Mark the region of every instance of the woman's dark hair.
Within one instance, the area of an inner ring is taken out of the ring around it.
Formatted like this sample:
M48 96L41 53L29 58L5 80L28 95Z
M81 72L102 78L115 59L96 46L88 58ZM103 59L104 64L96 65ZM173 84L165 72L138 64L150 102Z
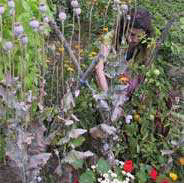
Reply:
M131 29L132 27L135 28L144 30L146 34L146 37L153 37L154 33L152 25L152 21L151 20L152 18L150 13L146 10L142 8L131 8L126 15L122 15L120 21L119 25L117 29L116 36L117 34L116 43L116 47L117 49L119 44L120 46L122 39L123 33L126 33L128 28ZM130 19L130 20L127 19L128 15Z

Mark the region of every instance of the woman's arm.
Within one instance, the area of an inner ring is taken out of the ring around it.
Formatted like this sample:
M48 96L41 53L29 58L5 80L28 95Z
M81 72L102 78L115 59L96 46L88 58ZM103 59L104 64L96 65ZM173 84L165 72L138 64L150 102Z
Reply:
M104 62L105 62L110 50L109 46L105 45L103 45L101 46L100 55L101 53L104 57L104 60L102 60L99 62L95 68L95 72L97 80L98 85L103 91L107 91L108 89L108 85L106 77L104 73Z

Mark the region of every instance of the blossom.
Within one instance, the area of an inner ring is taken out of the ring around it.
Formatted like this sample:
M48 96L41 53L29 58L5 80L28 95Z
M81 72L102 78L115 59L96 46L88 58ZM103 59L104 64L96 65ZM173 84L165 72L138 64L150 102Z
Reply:
M60 12L59 14L59 18L62 22L63 21L66 19L66 13L64 12Z
M43 20L46 24L47 22L48 24L49 20L48 16L44 16Z
M178 179L178 175L176 173L170 172L169 175L173 181L176 181Z
M133 117L131 116L133 115L127 115L125 120L127 124L131 124L130 123Z
M103 30L103 32L108 32L108 27L104 27Z
M30 21L29 25L35 30L37 30L39 27L39 22L34 18Z
M19 23L15 23L14 28L14 33L16 37L17 35L17 37L23 33L24 31L24 30L23 26Z
M157 172L155 168L152 168L150 172L150 174L149 174L152 179L152 180L156 181L157 176Z
M28 42L28 37L26 35L22 35L20 38L21 43L22 45L26 45Z
M77 0L73 0L71 1L71 5L74 9L75 8L79 7L79 4Z
M12 42L9 41L5 42L5 43L3 47L5 51L10 51L13 47L13 46Z
M124 168L125 172L132 172L134 168L132 160L126 160L124 164Z
M75 8L74 11L78 17L81 13L81 9L78 7L79 8Z

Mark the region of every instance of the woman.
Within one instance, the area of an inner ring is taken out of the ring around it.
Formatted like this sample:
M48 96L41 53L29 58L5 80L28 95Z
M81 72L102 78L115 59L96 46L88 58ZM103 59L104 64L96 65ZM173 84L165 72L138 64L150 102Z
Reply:
M143 9L132 9L126 13L123 13L119 22L119 25L117 25L115 30L108 33L103 39L101 47L100 53L104 55L105 59L99 62L95 69L97 81L100 88L104 91L108 91L109 87L108 82L109 77L113 81L119 78L124 78L123 81L128 81L129 85L128 87L131 93L139 83L139 78L134 77L140 73L136 73L132 70L136 70L134 66L136 65L138 69L139 65L147 65L147 63L152 49L154 48L147 42L151 42L151 38L153 37L153 32L151 20L151 16L149 12ZM134 69L131 69L130 66L133 66Z

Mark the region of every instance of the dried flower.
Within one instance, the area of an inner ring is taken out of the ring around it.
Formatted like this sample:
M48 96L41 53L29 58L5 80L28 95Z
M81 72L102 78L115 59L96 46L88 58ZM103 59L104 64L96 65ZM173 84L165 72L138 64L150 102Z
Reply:
M155 168L152 168L149 175L150 175L151 179L154 181L156 181L157 177L157 172Z
M3 5L0 4L0 16L3 14L5 10Z
M39 22L34 18L30 21L29 25L35 30L37 30L39 27Z
M41 13L45 13L47 9L47 7L44 3L40 3L39 8L39 9Z
M124 168L125 172L132 172L134 168L132 160L126 160L124 164Z
M59 18L62 22L63 21L66 19L66 13L64 12L60 12L59 14Z
M21 35L24 31L24 30L23 26L19 23L15 23L14 28L14 33L16 37L17 35L17 37Z
M41 22L39 25L38 31L41 32L43 32L45 28L44 24Z
M47 22L48 24L49 20L48 16L44 16L43 20L46 24Z
M15 2L12 0L8 0L8 7L11 8L15 8Z
M128 5L125 4L124 3L121 7L124 13L127 13L128 11Z
M3 47L5 51L10 51L13 47L13 45L11 41L7 41L7 43L6 41Z
M74 11L77 16L79 16L81 14L81 10L78 6L78 8L75 8Z
M176 181L178 179L178 175L176 173L170 172L169 175L173 181Z
M28 42L28 37L26 35L22 35L20 38L21 43L22 45L26 45Z
M73 0L71 1L71 5L74 9L75 8L79 7L79 4L77 0Z

